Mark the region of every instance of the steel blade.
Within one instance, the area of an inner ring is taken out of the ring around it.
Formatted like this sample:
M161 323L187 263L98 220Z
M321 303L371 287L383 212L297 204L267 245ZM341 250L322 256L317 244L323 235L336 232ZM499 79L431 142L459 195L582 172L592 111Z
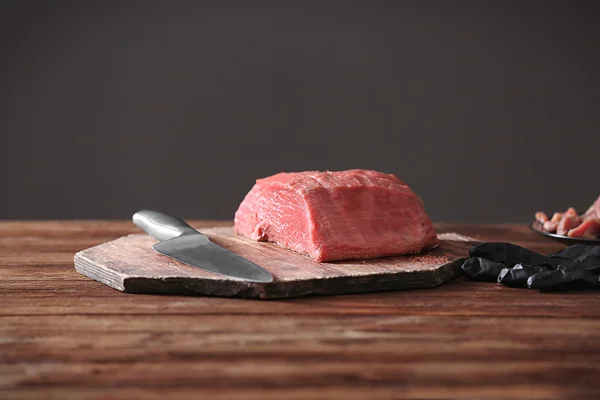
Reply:
M272 282L273 277L267 270L236 254L212 242L205 236L201 234L187 234L152 245L154 250L164 255L191 266L205 270L236 278L254 282L265 283Z

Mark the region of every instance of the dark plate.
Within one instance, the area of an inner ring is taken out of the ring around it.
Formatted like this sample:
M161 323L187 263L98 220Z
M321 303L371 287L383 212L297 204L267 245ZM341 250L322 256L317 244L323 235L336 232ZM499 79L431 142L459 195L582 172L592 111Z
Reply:
M566 236L548 232L543 230L542 224L538 221L534 221L530 226L531 230L539 234L553 239L569 245L577 244L600 245L600 239L573 238Z

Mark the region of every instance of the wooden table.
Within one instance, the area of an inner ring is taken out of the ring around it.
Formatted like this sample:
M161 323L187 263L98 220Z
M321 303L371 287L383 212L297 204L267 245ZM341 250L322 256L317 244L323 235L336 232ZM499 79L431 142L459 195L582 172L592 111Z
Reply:
M121 293L76 273L73 267L74 252L137 230L130 222L87 221L83 222L0 222L0 399L40 398L72 399L157 398L164 396L195 399L201 395L217 399L316 399L329 398L362 399L411 397L424 398L600 398L600 293L541 294L527 289L513 289L492 283L475 283L461 277L436 289L270 301L172 296L133 295ZM439 225L438 232L457 232L485 240L510 241L543 252L557 251L562 246L532 233L523 225ZM216 224L198 222L199 226Z

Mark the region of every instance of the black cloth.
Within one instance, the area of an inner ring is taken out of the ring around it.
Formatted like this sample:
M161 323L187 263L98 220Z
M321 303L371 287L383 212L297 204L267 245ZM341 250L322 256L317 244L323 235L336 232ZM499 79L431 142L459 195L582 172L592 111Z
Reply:
M543 255L513 244L501 242L485 242L471 248L468 258L461 267L463 272L472 279L479 281L498 282L507 286L516 287L526 287L543 291L586 287L600 289L600 246L574 245L563 250L549 255Z

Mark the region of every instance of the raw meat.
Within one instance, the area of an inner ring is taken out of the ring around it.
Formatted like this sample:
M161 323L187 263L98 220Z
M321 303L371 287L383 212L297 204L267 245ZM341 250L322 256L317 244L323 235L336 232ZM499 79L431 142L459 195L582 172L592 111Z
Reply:
M564 215L564 213L555 212L551 220L544 222L543 227L546 231L550 232L554 232L556 231L558 226Z
M541 212L537 212L535 216L536 220L543 224L543 230L550 232L555 232L560 235L566 235L570 237L585 238L590 238L595 239L600 237L600 196L583 215L579 216L574 208L570 207L565 213L556 212L549 221L545 213Z
M582 219L576 214L573 216L569 216L565 215L558 225L556 231L557 235L567 235L570 230L578 226L582 223Z
M543 228L545 231L553 233L556 232L559 222L557 221L547 221L543 224Z
M576 210L572 207L570 207L564 214L565 217L571 217L578 216L578 214Z
M600 219L600 195L598 198L590 208L584 213L583 217L584 221L586 219Z
M425 212L421 199L402 181L395 176L367 170L350 170L337 172L318 172L282 173L258 180L242 202L235 215L235 229L237 234L261 241L274 242L283 247L309 256L319 262L349 259L360 259L414 253L437 246L438 240L432 222Z
M549 221L548 216L543 212L537 212L535 215L536 220L543 224L544 223Z
M581 238L596 239L600 234L600 219L594 219L590 218L583 221L580 225L575 228L571 229L568 233L569 237Z

